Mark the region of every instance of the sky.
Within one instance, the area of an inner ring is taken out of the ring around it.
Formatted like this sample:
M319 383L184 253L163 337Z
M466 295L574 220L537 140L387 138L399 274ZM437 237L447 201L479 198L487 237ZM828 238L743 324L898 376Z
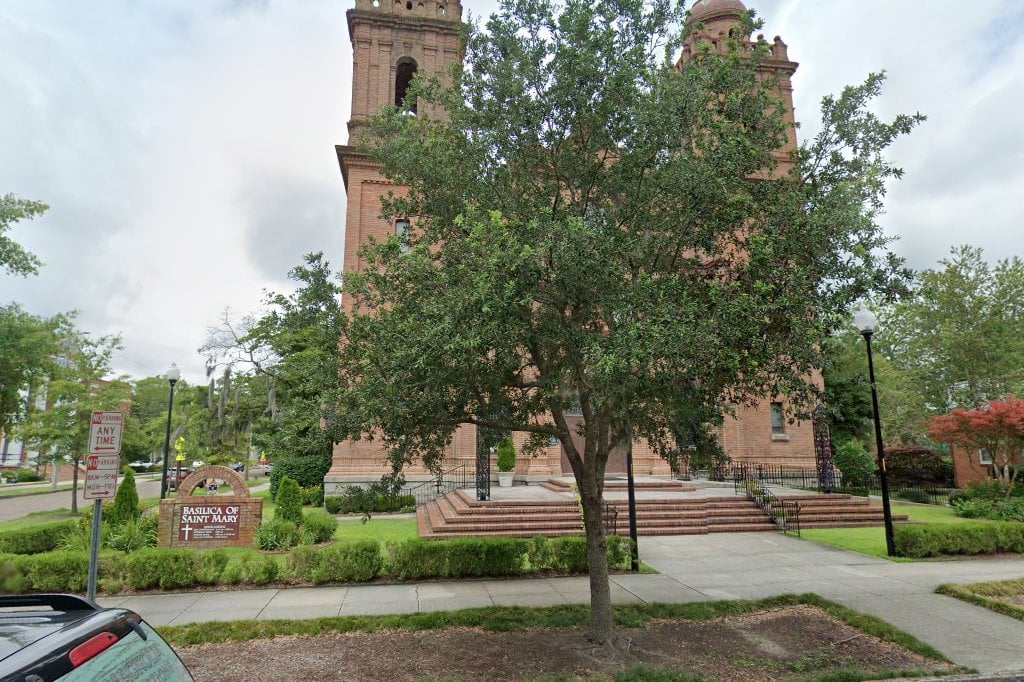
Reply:
M345 16L351 0L97 0L87 3L56 0L0 0L0 193L43 201L51 207L43 217L16 225L11 236L46 263L38 277L21 278L0 273L0 304L13 300L39 316L77 309L79 327L94 334L121 334L124 347L114 358L114 370L137 378L162 374L173 360L189 382L204 382L204 360L197 350L227 310L233 318L260 310L266 291L290 291L287 273L308 252L321 251L338 271L343 263L345 192L333 145L346 142L351 88L351 52ZM917 269L934 267L958 243L980 246L990 261L1023 254L1018 232L1024 220L1024 136L1018 128L1024 105L1024 3L1020 0L767 0L750 4L764 20L765 37L782 36L799 68L792 82L801 140L817 131L819 99L884 68L889 78L875 109L883 117L920 111L929 119L890 151L907 175L889 189L883 225L898 240L893 249ZM464 0L464 16L486 17L497 5L489 0Z

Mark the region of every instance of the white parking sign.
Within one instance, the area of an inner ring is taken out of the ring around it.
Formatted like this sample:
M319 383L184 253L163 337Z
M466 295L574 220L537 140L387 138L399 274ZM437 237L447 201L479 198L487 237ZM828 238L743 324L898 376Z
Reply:
M91 414L91 420L89 440L89 454L96 455L119 455L121 448L121 440L124 423L124 412L98 411Z

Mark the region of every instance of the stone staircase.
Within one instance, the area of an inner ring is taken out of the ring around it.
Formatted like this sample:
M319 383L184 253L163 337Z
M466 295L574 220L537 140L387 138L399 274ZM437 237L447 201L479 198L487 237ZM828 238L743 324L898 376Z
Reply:
M488 536L517 537L583 535L581 513L577 501L562 499L538 500L494 500L481 503L465 490L460 489L432 501L417 510L419 536L426 538L442 538ZM755 503L742 496L715 496L683 497L679 495L668 495L660 499L636 499L638 535L672 535L766 531L777 530L777 526ZM846 495L793 495L785 498L801 504L800 525L802 529L882 525L882 509L870 506L867 500ZM625 499L615 499L608 502L617 511L616 534L628 534L628 507ZM690 487L677 485L665 487L677 493ZM564 490L556 480L547 489ZM894 516L895 521L906 522L907 516ZM606 489L618 490L618 486L606 484Z
M779 495L783 500L800 502L800 529L879 526L884 524L883 508L870 505L867 498L850 496L845 494L810 494L806 495ZM908 522L908 515L893 514L893 522L904 523Z

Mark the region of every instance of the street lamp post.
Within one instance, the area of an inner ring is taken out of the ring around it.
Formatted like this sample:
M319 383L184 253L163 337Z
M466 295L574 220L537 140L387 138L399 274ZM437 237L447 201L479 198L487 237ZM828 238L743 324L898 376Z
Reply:
M164 375L169 383L170 387L164 453L162 471L160 500L164 499L167 491L167 484L169 452L169 448L174 392L175 386L180 376L180 371L174 362Z
M878 466L882 500L885 529L885 536L888 556L895 556L895 544L887 472L887 467L884 450L875 379L873 367L872 344L872 335L877 322L876 315L866 308L861 308L854 317L854 323L864 337L866 342L875 434Z

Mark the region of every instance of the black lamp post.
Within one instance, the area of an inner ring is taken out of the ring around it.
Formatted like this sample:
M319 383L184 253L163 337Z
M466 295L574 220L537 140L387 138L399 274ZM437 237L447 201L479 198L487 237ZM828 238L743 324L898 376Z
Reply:
M171 423L174 393L175 386L180 376L180 371L174 362L164 375L170 384L170 390L167 419L165 442L162 471L160 500L164 499L167 491L167 484L169 452L169 445L171 429ZM175 482L177 487L179 482Z
M854 323L866 340L868 362L871 391L878 466L882 500L885 529L885 536L888 556L895 556L894 534L886 465L874 372L871 339L878 319L868 308L862 308L854 317Z

